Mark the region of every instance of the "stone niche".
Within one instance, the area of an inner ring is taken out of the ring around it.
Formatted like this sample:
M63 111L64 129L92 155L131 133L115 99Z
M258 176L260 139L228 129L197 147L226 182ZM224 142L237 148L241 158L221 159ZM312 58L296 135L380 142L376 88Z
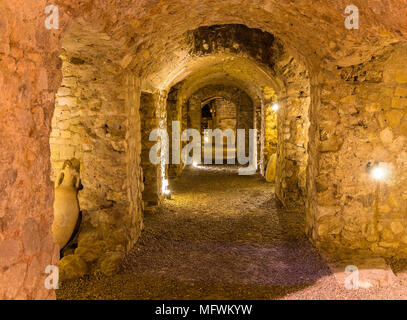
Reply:
M90 272L100 271L108 275L117 272L124 254L134 243L140 234L142 227L141 207L142 174L140 168L140 121L138 113L140 94L136 87L137 83L131 75L116 75L104 64L92 57L65 53L61 56L63 77L61 85L56 94L56 102L50 139L52 171L51 169L51 180L53 180L65 160L75 158L80 161L80 176L82 188L79 192L78 197L82 218L81 224L76 238L63 252L63 257L59 263L61 279L74 278ZM131 188L128 182L131 176Z

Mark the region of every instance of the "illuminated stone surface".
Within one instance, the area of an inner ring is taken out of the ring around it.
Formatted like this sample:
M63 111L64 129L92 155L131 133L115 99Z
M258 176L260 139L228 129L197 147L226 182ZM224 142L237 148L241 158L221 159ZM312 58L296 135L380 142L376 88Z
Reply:
M353 253L389 257L407 257L407 247L405 214L407 205L407 126L406 94L407 86L406 5L404 1L354 1L362 14L358 31L344 29L343 1L318 1L310 7L309 1L240 0L140 1L55 1L60 8L60 30L49 30L44 27L46 0L8 0L0 4L0 99L3 103L0 113L0 184L0 248L2 268L0 272L0 298L54 298L54 293L42 287L45 267L58 262L58 247L52 242L53 196L52 180L65 159L74 157L80 160L83 189L78 195L83 218L77 246L99 252L98 259L85 267L92 272L101 268L101 263L113 252L116 257L128 251L136 242L143 227L143 167L142 150L146 133L140 130L144 123L167 128L166 103L172 88L177 87L177 98L170 97L178 109L177 117L188 123L182 107L196 91L208 85L237 86L253 100L255 126L260 129L259 168L264 171L267 153L263 140L269 133L263 117L266 105L275 100L281 105L277 115L277 156L276 194L283 206L306 207L306 234L317 247L327 254ZM376 185L365 168L376 161L389 163L391 173L381 184L376 207ZM156 117L143 119L140 112L141 93L154 95ZM157 204L161 198L161 177L166 168L154 167L146 178L157 180Z

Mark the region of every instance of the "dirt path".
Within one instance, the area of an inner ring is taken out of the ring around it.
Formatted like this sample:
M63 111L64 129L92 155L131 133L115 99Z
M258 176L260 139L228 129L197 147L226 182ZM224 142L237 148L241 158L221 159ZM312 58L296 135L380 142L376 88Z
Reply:
M407 292L402 282L391 288L350 291L339 286L318 252L303 235L304 226L303 213L276 208L273 187L258 176L239 176L235 170L222 167L190 168L176 181L171 183L172 200L166 200L157 211L145 215L145 229L138 243L127 256L122 272L114 277L92 276L64 283L58 291L58 299L280 299L331 299L406 298Z

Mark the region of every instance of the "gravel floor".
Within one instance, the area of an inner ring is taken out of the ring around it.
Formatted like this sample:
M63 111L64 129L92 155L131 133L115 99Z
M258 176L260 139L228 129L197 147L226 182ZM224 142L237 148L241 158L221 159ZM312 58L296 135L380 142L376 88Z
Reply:
M274 198L274 187L259 176L238 176L235 168L213 167L188 168L179 179L171 182L172 198L155 211L145 215L145 229L139 241L127 256L121 273L109 278L97 275L63 283L57 293L58 299L394 299L407 298L407 278L401 273L395 286L378 289L347 290L339 286L318 252L303 235L304 221L302 212L277 208Z

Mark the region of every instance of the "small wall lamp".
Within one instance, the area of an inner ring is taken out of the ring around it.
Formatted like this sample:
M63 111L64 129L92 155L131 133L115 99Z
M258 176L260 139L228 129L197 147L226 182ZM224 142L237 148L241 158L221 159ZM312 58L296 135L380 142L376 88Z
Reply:
M385 180L384 179L387 177L388 173L385 164L380 162L375 162L373 165L370 161L367 165L367 170L368 172L374 180L379 181Z

